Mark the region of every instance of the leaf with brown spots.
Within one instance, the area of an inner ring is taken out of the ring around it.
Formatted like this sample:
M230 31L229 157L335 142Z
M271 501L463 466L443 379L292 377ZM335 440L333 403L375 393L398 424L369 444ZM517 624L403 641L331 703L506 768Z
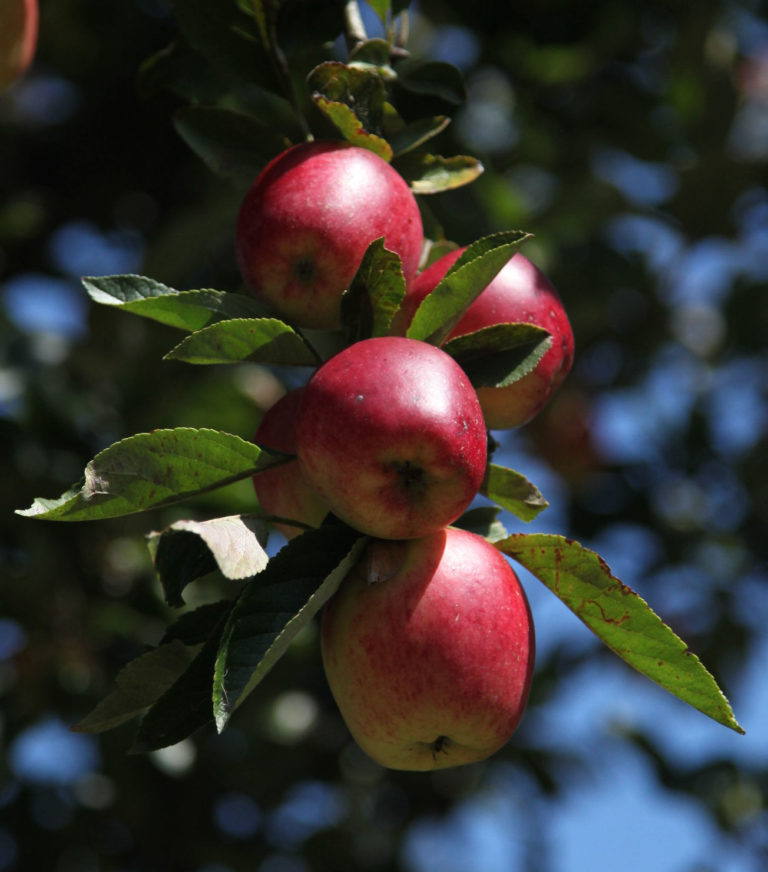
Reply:
M561 536L545 534L515 534L495 543L495 547L522 565L550 589L615 653L631 666L682 700L718 722L740 733L744 732L736 720L730 705L713 677L679 637L657 616L641 597L611 574L609 567L599 555L576 542Z

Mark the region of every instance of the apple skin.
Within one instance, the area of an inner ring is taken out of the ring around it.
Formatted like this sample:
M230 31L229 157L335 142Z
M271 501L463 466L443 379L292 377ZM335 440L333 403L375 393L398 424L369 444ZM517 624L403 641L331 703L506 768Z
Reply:
M236 250L241 273L252 294L270 303L277 313L299 327L319 329L339 328L341 297L349 285L370 242L384 236L386 248L400 255L406 281L415 275L421 254L423 231L418 205L405 180L384 160L368 150L342 142L316 141L293 146L271 161L254 182L241 204L236 230Z
M328 684L353 738L368 755L385 767L421 771L456 766L484 759L503 746L518 726L527 703L535 657L534 627L527 598L512 567L500 552L479 535L450 527L421 539L397 542L374 540L325 607L322 618L321 649Z
M328 507L305 478L299 466L298 460L294 458L281 465L266 469L253 476L253 485L262 510L267 514L286 519L291 519L312 527L318 527L328 512ZM288 392L265 412L254 438L256 444L292 455L296 454L295 425L303 387ZM303 531L303 527L275 521L274 526L289 540Z
M416 538L433 532L456 520L476 495L486 471L487 435L477 394L461 368L448 354L430 344L401 337L377 337L354 343L327 360L309 379L300 404L296 436L297 453L302 471L336 516L361 532L384 539Z
M37 48L39 13L38 0L3 0L0 4L0 91L23 75L31 64Z
M529 322L545 329L552 334L552 344L532 372L507 387L479 387L477 391L488 429L509 429L521 426L530 420L544 407L570 370L574 355L574 339L571 326L559 295L542 271L517 252L469 307L447 338L452 339L494 324L512 322ZM393 320L392 332L404 334L421 302L438 283L465 249L460 248L443 256L418 275L410 285L401 307Z

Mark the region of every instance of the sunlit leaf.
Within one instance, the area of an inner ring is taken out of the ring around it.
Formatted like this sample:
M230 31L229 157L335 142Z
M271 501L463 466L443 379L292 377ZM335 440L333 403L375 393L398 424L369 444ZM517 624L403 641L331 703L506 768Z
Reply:
M349 291L342 298L342 322L346 338L350 343L365 338L387 335L391 322L405 295L405 281L399 256L384 247L384 238L379 238L370 244L350 285Z
M407 153L396 161L396 167L406 180L414 193L423 195L440 193L460 187L472 182L483 173L483 165L474 157L462 155L447 157L423 153Z
M389 162L392 157L392 150L389 144L381 135L383 115L386 91L382 77L374 69L349 66L340 62L325 62L314 68L308 76L307 83L315 103L337 127L347 141L359 146L367 148Z
M91 298L97 303L119 307L124 310L187 331L195 331L213 322L224 319L251 317L260 317L263 313L263 307L251 298L244 295L208 289L178 291L145 276L127 274L95 277L84 277L82 281Z
M165 355L165 359L173 359L195 364L222 364L245 361L279 365L314 366L319 362L318 356L302 337L290 326L276 318L258 318L254 319L235 319L220 321L194 332Z
M330 101L322 96L315 96L314 99L316 104L337 128L345 140L359 147L366 148L388 162L392 159L392 149L388 142L382 137L367 131L354 111L346 104L336 101Z
M225 578L239 580L255 575L266 566L268 559L264 549L268 534L267 524L258 517L230 516L205 521L179 520L163 531L151 533L149 537L155 567L169 605L179 606L183 604L181 593L187 584L217 569Z
M115 443L95 456L86 467L83 481L56 499L37 498L29 509L19 510L18 514L39 519L72 521L95 520L125 515L171 504L250 476L274 464L284 462L283 456L272 453L234 435L210 429L176 428L135 435Z
M462 255L436 286L423 300L416 311L407 332L407 336L437 345L441 345L469 306L516 252L520 244L530 235L522 231L505 231L482 239L468 247Z
M497 548L521 564L549 588L615 653L631 666L682 700L718 722L738 732L743 732L720 688L698 658L686 645L650 608L635 592L612 575L609 568L599 555L576 542L560 536L544 534L515 534L494 544Z
M549 505L537 487L530 482L526 477L514 470L491 463L487 467L485 476L479 492L522 520L528 522L534 519Z
M293 539L271 560L266 569L247 584L230 615L222 639L217 659L214 686L214 703L217 726L222 731L232 713L284 653L297 634L311 619L335 591L342 579L355 563L366 540L357 532L345 526L327 526L306 532Z

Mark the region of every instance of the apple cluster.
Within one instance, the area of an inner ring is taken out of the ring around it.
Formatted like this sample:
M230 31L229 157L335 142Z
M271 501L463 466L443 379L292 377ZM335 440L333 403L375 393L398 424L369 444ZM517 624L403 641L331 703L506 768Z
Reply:
M458 362L439 346L405 336L415 311L463 253L459 248L418 272L424 237L418 204L404 180L390 164L368 150L341 142L310 142L288 148L265 168L245 196L238 219L236 240L239 265L249 290L297 329L339 330L343 298L370 243L383 237L385 247L400 257L407 292L387 334L352 342L317 367L303 387L290 391L265 413L254 441L292 458L253 477L260 505L287 539L320 525L329 513L370 538L363 555L323 610L322 658L331 691L355 740L373 759L390 768L426 770L481 760L499 749L517 728L528 698L534 659L534 627L525 594L508 560L483 537L454 525L477 495L486 474L488 430L521 426L541 409L567 373L573 359L573 336L559 296L542 271L516 253L468 308L451 332L450 339L496 324L533 323L547 330L553 341L532 371L506 386L475 388Z

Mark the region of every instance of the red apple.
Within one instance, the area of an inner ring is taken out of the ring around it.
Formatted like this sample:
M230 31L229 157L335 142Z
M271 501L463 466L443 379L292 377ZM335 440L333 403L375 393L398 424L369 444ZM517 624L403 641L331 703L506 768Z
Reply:
M247 193L240 210L235 234L239 268L252 293L270 303L277 313L299 327L330 329L340 327L340 300L351 281L370 242L384 236L385 246L400 255L406 280L414 276L417 269L423 240L422 222L416 201L404 179L385 161L371 151L342 142L314 141L293 146L269 163Z
M523 425L542 409L571 368L574 354L574 338L568 318L557 291L541 271L520 253L514 255L470 306L450 334L448 340L498 323L521 322L532 323L549 331L552 336L552 345L532 371L518 381L503 387L479 387L477 391L488 429L507 429ZM402 305L393 322L393 332L405 333L420 303L439 282L465 249L461 248L443 256L416 277L409 287Z
M328 512L328 507L305 478L295 458L281 465L266 469L253 476L253 484L262 509L266 514L297 521L298 525L276 522L275 526L288 540L304 530L302 526L318 527ZM264 415L254 438L254 442L263 447L292 455L296 453L295 429L297 413L303 387L289 392L274 404Z
M306 386L299 409L296 438L297 453L303 474L339 518L362 532L381 538L414 538L429 534L456 520L476 495L485 473L487 436L476 392L460 367L446 352L426 343L401 337L381 337L360 341L342 350L317 369Z
M374 540L323 610L321 642L323 661L329 685L349 730L362 749L380 764L394 769L429 770L464 764L486 758L503 746L518 726L527 701L534 662L534 628L527 599L516 575L505 557L484 539L473 533L448 527L421 539L397 542Z
M0 5L0 89L5 88L22 75L32 63L37 45L39 12L37 0L1 0Z

